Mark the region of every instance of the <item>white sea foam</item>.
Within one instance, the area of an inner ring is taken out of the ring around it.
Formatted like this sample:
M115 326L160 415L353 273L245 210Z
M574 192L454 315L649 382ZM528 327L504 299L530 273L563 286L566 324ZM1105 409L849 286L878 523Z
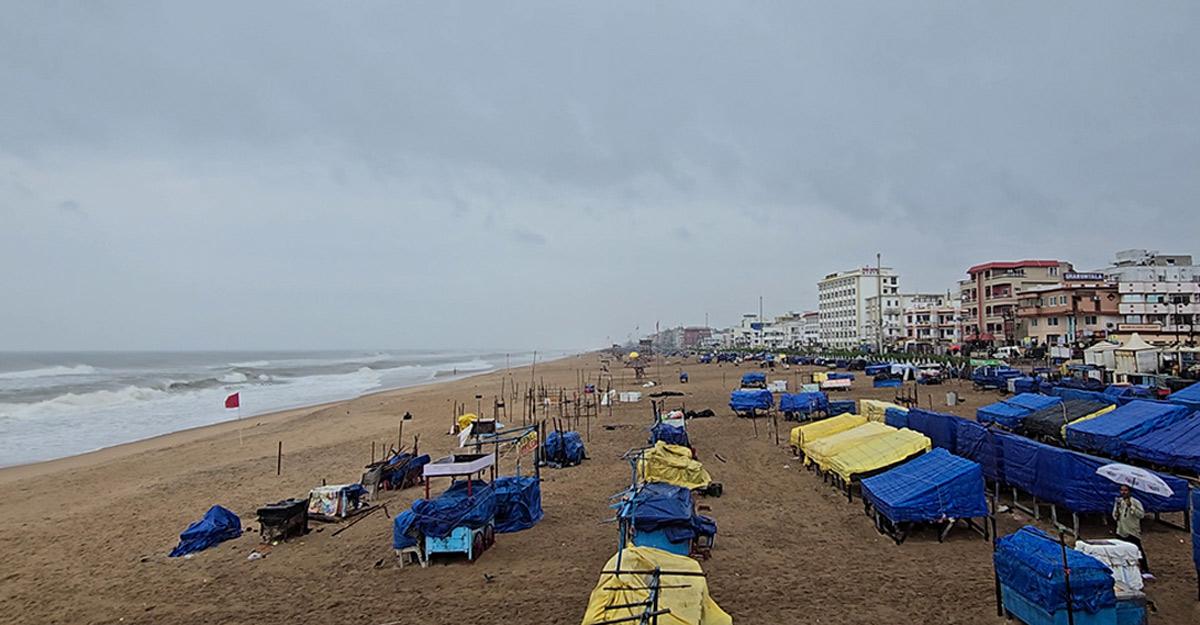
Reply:
M96 373L96 369L91 366L83 364L68 366L55 366L32 369L7 372L0 373L0 379L14 380L23 379L33 379L46 377L79 376L92 374Z
M232 362L228 363L228 366L242 368L260 368L269 366L271 362L267 360L251 360L253 361L237 362Z

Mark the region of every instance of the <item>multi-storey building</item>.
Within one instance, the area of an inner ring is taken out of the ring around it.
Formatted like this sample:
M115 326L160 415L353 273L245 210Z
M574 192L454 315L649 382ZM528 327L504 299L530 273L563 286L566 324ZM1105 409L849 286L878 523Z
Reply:
M682 329L682 340L681 345L683 348L690 349L697 347L704 339L711 337L713 332L712 328L706 327L689 326Z
M1121 320L1118 306L1119 300L1117 284L1105 282L1103 274L1064 273L1061 284L1027 289L1019 296L1017 314L1018 323L1017 334L1028 345L1063 346L1094 342L1114 332Z
M967 269L969 279L960 281L959 286L962 308L964 341L996 345L1015 344L1019 338L1016 312L1020 295L1030 289L1058 285L1064 274L1072 270L1071 263L1055 260L1021 260L983 263Z
M1196 318L1200 313L1200 267L1194 266L1191 255L1163 255L1153 250L1134 249L1117 252L1114 264L1098 271L1109 281L1117 283L1120 319L1115 333L1119 339L1126 339L1137 332L1144 340L1160 345L1194 344L1196 340Z
M960 299L946 294L931 300L927 299L914 302L904 309L905 347L912 351L935 353L945 353L961 343L963 322Z
M867 332L867 299L874 295L893 295L898 293L898 276L892 268L861 267L857 269L829 274L818 282L818 306L820 330L820 342L823 346L842 349L853 349L870 342Z
M866 334L868 344L877 345L881 326L883 333L883 344L885 348L895 347L905 339L905 328L904 311L912 306L935 304L945 299L945 295L936 293L884 293L881 308L879 296L870 296L866 302Z
M817 311L807 311L802 314L804 322L803 342L802 345L808 347L818 346L820 343L820 313Z

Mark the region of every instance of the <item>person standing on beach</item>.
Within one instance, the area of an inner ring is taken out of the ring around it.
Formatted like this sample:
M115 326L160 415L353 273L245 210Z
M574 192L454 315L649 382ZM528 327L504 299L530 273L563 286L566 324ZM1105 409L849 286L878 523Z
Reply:
M1137 546L1140 553L1139 565L1145 577L1152 578L1149 567L1145 549L1141 539L1141 521L1145 514L1143 504L1136 498L1132 497L1130 487L1123 484L1120 488L1120 494L1114 504L1112 515L1116 523L1116 533L1118 537Z

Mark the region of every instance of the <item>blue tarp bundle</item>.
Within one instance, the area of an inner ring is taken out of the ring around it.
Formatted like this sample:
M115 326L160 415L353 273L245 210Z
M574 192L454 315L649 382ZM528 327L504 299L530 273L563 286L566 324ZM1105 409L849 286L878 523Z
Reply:
M914 408L908 412L908 427L925 435L930 438L933 446L953 451L955 447L956 422L962 418L950 414L940 413Z
M535 526L543 517L539 479L535 477L522 477L510 476L496 479L493 484L496 498L495 531L499 533L506 533L520 531Z
M985 496L983 475L979 464L952 454L947 450L938 448L880 474L862 480L863 496L872 503L880 513L894 523L907 522L926 522L947 519L961 519L987 516L989 512Z
M712 519L695 513L691 491L686 488L665 483L654 482L643 485L631 498L620 505L618 515L623 521L631 522L636 531L649 532L662 530L671 542L689 542L698 535L711 536L717 533L716 523Z
M827 413L832 416L836 416L845 413L856 413L857 409L855 400L836 400L828 402Z
M908 419L907 421L908 410L900 408L885 408L885 414L884 423L892 427L899 428L908 428Z
M387 482L393 488L398 488L402 486L406 476L413 474L420 477L424 466L431 461L430 455L415 456L407 451L396 455L389 459L382 473L382 479Z
M895 378L877 378L873 380L873 388L885 388L898 387L902 386L902 380Z
M882 374L890 373L891 367L891 363L886 363L882 364L874 364L866 366L864 370L864 374L871 376Z
M188 526L180 535L180 543L170 552L169 557L178 557L206 549L221 542L239 537L242 533L239 516L221 506L215 504L204 515L201 519Z
M1062 402L1062 398L1032 393L1022 393L1005 400L984 406L977 410L976 420L982 424L996 423L1008 429L1015 430L1019 429L1023 418L1034 412Z
M676 426L663 422L659 422L651 428L649 442L650 445L654 445L658 441L662 441L669 444L690 447L689 437L685 428Z
M1037 378L1026 376L1012 378L1013 391L1016 393L1033 393L1038 392L1038 387L1039 383Z
M757 385L766 386L766 377L765 373L759 372L744 373L741 379L741 387L751 387Z
M1196 383L1173 393L1167 396L1167 400L1170 402L1184 405L1194 410L1200 410L1200 383Z
M1127 457L1180 471L1185 471L1193 475L1200 474L1200 411L1180 421L1148 433L1128 441L1125 449Z
M779 402L779 409L786 413L793 413L810 414L814 412L828 409L828 399L824 392L801 392L793 394L781 394Z
M846 379L851 381L855 380L855 375L851 373L829 372L827 378L827 379L831 380L835 380Z
M1054 613L1067 608L1066 578L1063 563L1063 552L1060 542L1034 526L1026 526L1012 534L1000 538L996 543L994 558L996 572L1001 584L1015 591L1047 612ZM1067 552L1067 566L1070 571L1071 605L1074 610L1091 613L1115 606L1114 581L1110 569L1098 559L1068 547Z
M1109 513L1120 490L1117 484L1096 474L1096 470L1112 461L1044 444L1016 435L1001 436L993 431L994 440L998 442L1002 461L1002 481L1033 495L1043 501L1055 504L1077 513ZM1147 512L1181 512L1186 506L1186 480L1164 474L1158 474L1174 492L1170 498L1144 493L1137 494Z
M1108 404L1114 404L1118 403L1114 398L1101 392L1097 391L1085 390L1060 386L1054 386L1045 394L1050 394L1061 398L1064 400L1083 400L1104 402Z
M1118 459L1124 454L1126 443L1132 439L1181 420L1191 413L1185 406L1136 400L1098 417L1067 425L1066 430L1066 442L1068 446L1084 451L1100 453Z
M570 466L580 464L586 457L586 450L581 436L578 432L553 430L547 434L543 447L545 459L549 462L563 466Z
M467 494L467 480L461 480L456 482L435 499L417 499L412 505L411 529L425 536L447 537L455 527L462 526L473 528L483 527L494 520L497 509L497 499L494 487L484 481L471 481L471 495ZM396 528L394 524L394 541Z
M1136 399L1155 399L1153 389L1144 385L1109 385L1103 390L1103 394L1110 397L1117 403L1124 403Z
M772 407L774 403L773 396L771 392L765 389L742 389L731 392L729 407L736 412L748 411L756 409L768 409Z

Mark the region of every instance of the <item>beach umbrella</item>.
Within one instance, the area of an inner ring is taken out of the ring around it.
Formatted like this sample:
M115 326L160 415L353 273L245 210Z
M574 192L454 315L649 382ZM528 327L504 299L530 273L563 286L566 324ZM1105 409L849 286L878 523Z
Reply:
M1151 494L1167 497L1173 496L1173 491L1162 478L1148 470L1120 463L1112 463L1100 467L1096 473L1118 484L1129 486L1132 489Z
M639 353L635 351L633 351L629 353L629 358L631 359L635 359L639 358Z

